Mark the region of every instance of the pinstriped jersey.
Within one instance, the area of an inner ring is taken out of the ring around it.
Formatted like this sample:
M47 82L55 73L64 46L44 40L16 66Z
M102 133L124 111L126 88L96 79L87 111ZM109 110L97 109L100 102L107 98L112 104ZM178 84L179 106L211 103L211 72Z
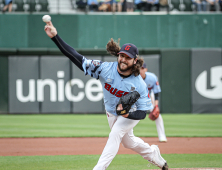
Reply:
M161 89L159 84L158 79L156 75L150 72L146 72L146 74L145 72L146 76L144 80L146 84L148 89L151 93L152 90L154 93L155 94L161 92Z
M132 107L135 112L135 108L138 110L151 110L153 107L150 99L148 96L148 90L144 81L140 75L136 76L132 75L126 78L121 77L117 70L118 62L102 62L98 60L93 60L87 59L84 57L83 59L82 66L86 75L90 75L90 76L100 80L101 83L103 88L104 100L105 110L114 115L118 115L116 113L116 106L120 98L124 95L128 94L129 92L136 91L140 94L140 98L137 101Z

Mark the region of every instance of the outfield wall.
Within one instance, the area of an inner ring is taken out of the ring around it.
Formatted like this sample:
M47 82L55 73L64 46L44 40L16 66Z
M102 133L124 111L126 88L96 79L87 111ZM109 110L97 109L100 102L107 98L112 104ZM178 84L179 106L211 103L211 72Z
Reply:
M69 44L73 47L80 49L104 49L110 38L116 39L121 38L121 44L132 42L139 48L203 48L207 47L214 48L221 48L222 44L222 30L221 32L222 24L222 17L221 13L204 13L196 14L192 13L182 14L165 14L159 13L154 15L151 13L145 13L143 14L135 12L135 13L126 15L122 14L103 13L97 14L90 13L86 15L69 14L65 15L51 14L54 25L57 29L60 36ZM44 28L45 23L41 21L44 14L17 14L0 14L0 48L56 48L53 42L45 35Z
M102 86L98 80L94 79L89 76L85 76L83 72L78 69L65 57L61 55L41 55L37 53L34 55L4 55L0 53L0 77L1 81L0 86L0 113L20 114L21 113L104 113ZM213 48L211 49L163 49L153 54L141 55L144 59L148 66L148 71L153 72L159 77L160 84L162 91L160 97L160 107L162 113L222 113L222 53L220 48ZM115 61L117 58L101 54L92 56L84 55L88 58L105 61ZM31 51L27 52L31 54Z

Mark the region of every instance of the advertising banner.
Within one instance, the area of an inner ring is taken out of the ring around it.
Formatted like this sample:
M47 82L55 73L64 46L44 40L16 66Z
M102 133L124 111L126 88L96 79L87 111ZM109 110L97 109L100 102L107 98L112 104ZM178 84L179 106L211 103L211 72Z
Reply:
M12 113L105 113L105 108L103 102L103 95L102 86L99 80L97 80L89 75L88 76L67 58L63 56L39 56L41 57L33 56L11 56L9 59L9 112ZM160 81L160 55L143 55L144 60L147 65L148 71L154 73ZM91 59L111 62L113 61L117 61L117 57L107 56L102 57L96 56L86 56L86 58Z
M222 64L221 49L192 49L192 60L191 64L192 74L192 112L195 113L222 113Z
M38 95L37 94L37 81L39 78L39 58L36 56L30 56L32 57L24 56L13 56L9 57L9 109L9 113L39 113L39 103L37 99Z
M43 113L59 113L63 112L65 113L69 113L71 112L70 101L66 98L69 94L69 90L70 70L70 63L69 59L63 56L42 56L41 55L39 64L40 68L40 78L37 82L37 89L38 97L37 99L39 103L40 101L40 112Z

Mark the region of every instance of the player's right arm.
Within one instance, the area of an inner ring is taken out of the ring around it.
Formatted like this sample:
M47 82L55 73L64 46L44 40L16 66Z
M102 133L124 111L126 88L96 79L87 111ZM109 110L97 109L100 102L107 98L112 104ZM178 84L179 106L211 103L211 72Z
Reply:
M50 22L49 21L45 27L45 31L46 33L54 42L63 54L69 58L80 70L84 71L83 67L82 66L83 61L84 57L80 54L73 48L64 42L59 36L56 29L53 25L51 21Z
M45 27L45 31L47 35L51 38L63 54L69 58L75 65L87 75L87 74L94 78L98 79L101 77L100 74L103 68L105 67L104 71L105 70L109 70L110 64L108 67L108 63L103 63L103 66L101 66L102 64L102 62L98 60L91 60L86 58L80 54L73 48L64 42L58 34L54 26L53 26L51 21L47 23L47 24Z

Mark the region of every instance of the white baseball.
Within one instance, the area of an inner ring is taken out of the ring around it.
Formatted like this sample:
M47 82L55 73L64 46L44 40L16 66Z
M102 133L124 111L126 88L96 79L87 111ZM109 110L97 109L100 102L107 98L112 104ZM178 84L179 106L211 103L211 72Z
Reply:
M51 21L51 17L48 15L44 15L42 18L43 22L47 22Z

